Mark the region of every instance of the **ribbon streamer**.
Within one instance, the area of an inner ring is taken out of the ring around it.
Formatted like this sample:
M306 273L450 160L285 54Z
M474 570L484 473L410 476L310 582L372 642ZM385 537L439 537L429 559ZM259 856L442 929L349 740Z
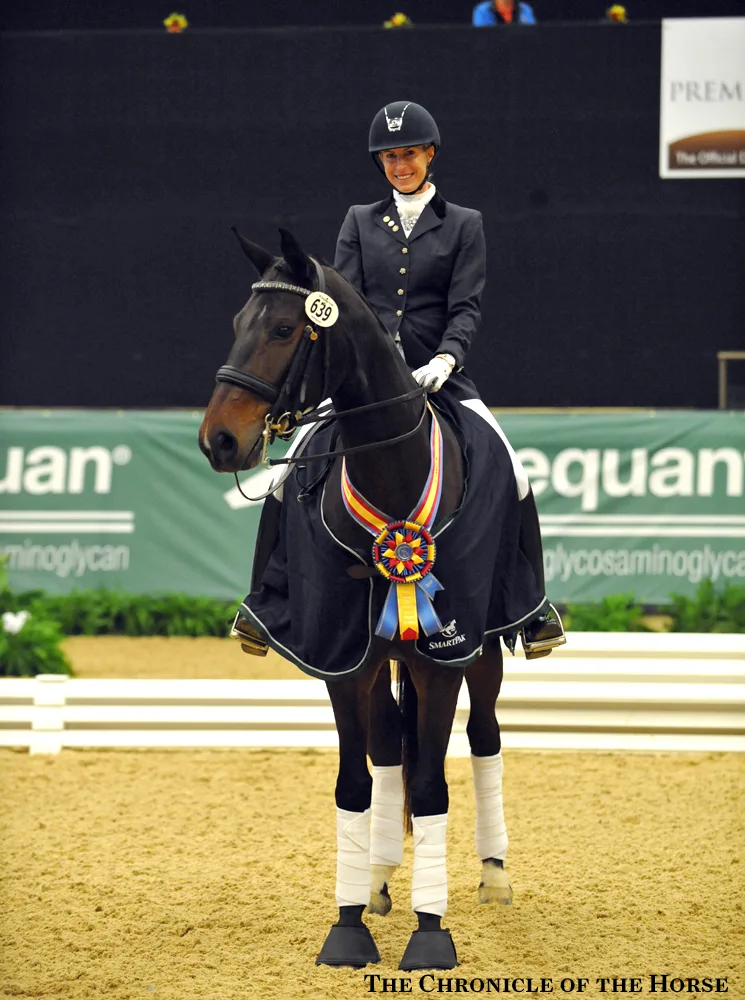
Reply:
M399 591L414 592L416 603L415 612L424 634L430 635L441 631L443 627L440 619L432 604L432 599L437 591L444 589L432 573L424 579L412 584L391 583L375 632L376 635L389 640L393 640L398 629L401 633L401 639L417 639L419 634L416 619L412 622L408 619L402 623L400 616ZM415 634L404 634L404 629L410 629Z
M431 601L438 591L444 589L431 571L435 558L435 546L428 529L434 524L442 492L442 433L435 414L431 410L430 471L421 498L407 520L395 522L369 503L349 481L345 460L342 467L341 487L342 497L350 517L376 537L373 547L373 561L380 574L391 582L376 628L376 635L392 641L398 631L402 640L416 640L419 636L419 625L427 636L441 631L443 627Z

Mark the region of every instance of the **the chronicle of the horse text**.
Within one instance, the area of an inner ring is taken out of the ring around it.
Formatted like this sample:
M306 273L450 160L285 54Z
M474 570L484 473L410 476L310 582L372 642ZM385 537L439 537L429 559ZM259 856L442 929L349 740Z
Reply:
M387 977L380 974L364 974L366 993L485 993L508 994L543 994L552 993L597 995L602 994L668 994L729 993L728 977L700 976L677 976L665 973L634 977L609 976L552 978L548 977L504 978L473 978L444 976L432 973L427 973L418 977Z

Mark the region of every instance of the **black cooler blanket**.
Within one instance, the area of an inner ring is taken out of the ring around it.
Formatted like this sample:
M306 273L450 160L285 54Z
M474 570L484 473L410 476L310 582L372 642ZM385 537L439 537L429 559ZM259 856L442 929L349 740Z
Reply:
M514 633L548 606L524 553L518 547L521 515L512 464L502 439L482 417L455 401L441 414L460 434L466 462L466 486L463 502L453 518L435 524L436 560L432 571L444 588L435 595L433 603L444 630L428 637L421 630L415 645L419 654L439 664L465 667L478 657L485 637ZM352 564L372 566L372 534L353 551L336 540L323 516L323 494L340 487L339 460L323 485L299 503L297 494L319 471L317 462L293 471L285 482L278 538L260 584L246 599L241 610L274 649L309 674L327 680L349 677L364 669L377 654L373 649L375 630L390 583L379 574L367 579L352 579L347 572ZM327 452L333 445L333 429L324 427L311 438L305 454ZM405 519L410 512L384 512L394 519Z

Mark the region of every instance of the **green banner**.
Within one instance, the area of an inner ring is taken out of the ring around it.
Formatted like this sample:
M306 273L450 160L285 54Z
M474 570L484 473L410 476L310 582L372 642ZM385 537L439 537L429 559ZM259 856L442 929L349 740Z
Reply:
M196 444L202 412L176 411L9 410L0 412L0 552L7 553L12 586L17 589L40 588L55 592L92 587L116 588L132 592L177 591L236 599L244 596L250 577L253 546L261 505L243 499L232 476L214 474ZM554 602L591 601L610 593L633 592L644 603L664 603L672 591L691 594L702 580L745 582L745 412L651 412L623 413L497 414L500 423L528 470L541 514L548 595ZM245 494L257 496L266 491L271 473L261 469L240 476Z

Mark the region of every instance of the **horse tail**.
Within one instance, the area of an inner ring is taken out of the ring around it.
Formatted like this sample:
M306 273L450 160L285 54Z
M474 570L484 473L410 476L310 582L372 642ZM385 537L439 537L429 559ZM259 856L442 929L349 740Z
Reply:
M402 716L402 754L404 797L404 828L406 833L412 833L412 813L411 786L419 754L418 739L418 696L408 667L404 661L398 660L397 702Z

